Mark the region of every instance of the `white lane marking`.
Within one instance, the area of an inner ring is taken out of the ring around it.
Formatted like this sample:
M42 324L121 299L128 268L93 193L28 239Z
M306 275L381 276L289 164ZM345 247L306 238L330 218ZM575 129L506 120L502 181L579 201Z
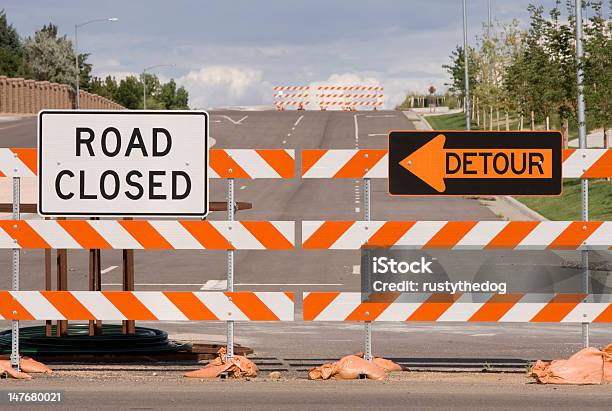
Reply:
M227 288L227 280L207 280L205 284L201 286L200 290L226 290Z
M361 266L359 265L353 265L353 269L352 274L358 275L360 274Z
M176 286L194 286L201 287L203 283L136 283L133 285L138 286L169 286L167 287ZM101 285L110 286L121 286L124 284L120 283L104 283Z
M221 120L212 120L209 122L217 123L221 123Z
M367 135L371 137L374 136L386 136L389 134L383 133L371 133L373 134L369 134Z
M248 186L244 185L242 186L238 189L243 190Z
M287 137L290 137L291 135L291 133L289 133L288 132Z
M230 121L231 122L236 125L241 125L242 121L249 117L248 116L244 116L244 117L237 121L234 120L230 117L226 115L221 115L220 117L224 118Z
M360 212L360 208L359 207L355 207L355 212L358 213Z
M300 122L304 116L305 115L301 115L296 121L294 124L294 128L297 127Z
M483 333L479 334L472 334L468 336L475 337L481 337L490 336L494 336L497 334L493 333Z
M281 143L286 144L286 140L282 140L284 141Z
M355 114L354 117L355 135L355 139L357 143L359 139L359 132L358 125L357 114Z
M115 265L107 267L103 270L101 270L101 274L105 274L119 267Z
M234 286L342 286L345 284L337 283L238 283Z
M396 115L366 115L367 118L392 118L397 117Z

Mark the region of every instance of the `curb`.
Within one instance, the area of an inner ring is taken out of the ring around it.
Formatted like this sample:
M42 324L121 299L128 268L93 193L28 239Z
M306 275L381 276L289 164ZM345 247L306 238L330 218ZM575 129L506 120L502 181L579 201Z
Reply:
M497 198L499 198L503 201L510 205L518 211L535 220L540 221L548 221L548 219L532 209L510 196L501 196Z

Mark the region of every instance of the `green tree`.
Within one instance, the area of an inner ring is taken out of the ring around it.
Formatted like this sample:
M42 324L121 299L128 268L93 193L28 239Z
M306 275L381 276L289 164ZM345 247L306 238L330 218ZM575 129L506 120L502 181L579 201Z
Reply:
M29 77L29 71L23 59L23 48L22 43L16 30L12 25L8 24L7 18L4 10L0 10L0 75L3 75L11 77Z
M29 66L35 79L67 84L74 84L76 77L76 68L74 64L74 56L73 47L71 42L65 35L58 38L57 28L54 24L49 24L36 32L33 37L28 38L24 43L25 59Z
M135 76L129 76L120 81L116 94L116 102L129 109L138 109L143 107L142 84Z
M456 46L449 57L452 63L441 66L449 73L451 81L450 83L446 83L445 85L449 86L449 91L460 98L463 102L465 95L464 53L462 46ZM468 48L468 72L470 87L473 88L478 84L477 77L477 73L479 70L477 57L475 52L472 48Z

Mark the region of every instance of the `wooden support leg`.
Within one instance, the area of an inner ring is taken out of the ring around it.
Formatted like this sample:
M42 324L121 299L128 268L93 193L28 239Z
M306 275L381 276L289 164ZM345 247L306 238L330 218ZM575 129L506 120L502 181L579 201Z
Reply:
M67 249L57 249L57 287L58 291L66 291L68 279L67 278ZM56 336L63 336L67 335L68 326L68 322L64 320L60 320L57 324L56 331Z
M134 250L123 250L123 291L134 291ZM135 321L131 320L122 322L122 330L124 334L135 335Z

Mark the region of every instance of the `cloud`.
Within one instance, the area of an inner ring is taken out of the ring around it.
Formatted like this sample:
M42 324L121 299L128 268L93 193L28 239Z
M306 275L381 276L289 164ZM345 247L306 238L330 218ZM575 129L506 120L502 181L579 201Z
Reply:
M246 67L236 67L219 65L203 66L196 70L192 70L185 75L177 79L177 83L186 87L190 94L190 106L200 108L228 105L246 105L257 104L263 101L271 102L272 86L264 80L262 71Z

